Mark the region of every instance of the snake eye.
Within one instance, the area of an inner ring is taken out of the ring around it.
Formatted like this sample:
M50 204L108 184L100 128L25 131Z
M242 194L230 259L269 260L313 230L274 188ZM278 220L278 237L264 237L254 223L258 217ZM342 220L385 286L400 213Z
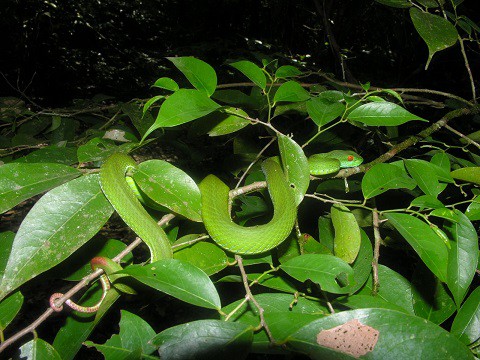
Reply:
M348 155L347 160L349 161L353 161L354 160L354 156L352 155Z

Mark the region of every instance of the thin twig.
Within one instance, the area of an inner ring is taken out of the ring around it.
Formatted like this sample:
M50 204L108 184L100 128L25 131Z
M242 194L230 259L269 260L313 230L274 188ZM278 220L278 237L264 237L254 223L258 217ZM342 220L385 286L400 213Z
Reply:
M379 287L378 268L378 264L379 260L380 252L381 237L379 229L379 215L377 209L378 208L374 208L372 213L373 217L374 242L374 253L372 261L373 284L372 289L372 295L377 295Z
M445 127L445 128L454 133L460 137L466 140L468 144L474 145L475 146L480 149L480 144L476 142L467 136L463 134L455 129L446 124Z
M462 55L464 59L465 66L469 76L470 83L472 94L472 100L475 105L477 103L476 96L476 92L474 80L472 72L469 63L467 55L465 51L463 40L459 34L458 38Z
M246 294L245 298L249 301L251 301L257 309L259 314L261 327L265 330L269 339L270 343L275 344L275 340L265 320L264 315L264 310L256 300L251 292L248 281L247 275L244 268L242 258L238 255L234 255L241 273L242 278Z
M255 163L260 159L262 155L268 148L271 144L277 140L277 139L278 138L274 137L264 146L257 155L255 159L251 162L240 178L235 187L235 189L237 189L243 181L246 176Z
M50 316L54 313L53 309L49 308L42 314L35 321L0 344L0 353L10 345L28 333L32 332ZM61 306L64 302L90 283L94 279L103 274L103 270L99 268L92 273L85 277L56 301L57 306ZM128 246L111 260L118 262L124 257L132 251L136 247L143 241L138 237L132 242ZM171 214L167 214L158 222L159 226L166 225L175 215Z

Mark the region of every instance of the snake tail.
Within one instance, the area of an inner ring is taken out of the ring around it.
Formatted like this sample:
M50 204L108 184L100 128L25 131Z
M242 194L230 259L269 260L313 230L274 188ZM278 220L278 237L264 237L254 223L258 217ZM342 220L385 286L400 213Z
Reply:
M170 241L163 230L148 213L136 197L126 180L126 173L136 170L136 163L130 156L119 153L115 153L108 158L101 167L100 176L100 181L101 187L105 195L113 207L128 226L146 243L150 250L152 262L162 259L173 257Z
M237 224L232 221L229 210L229 187L214 175L208 175L199 185L202 195L202 215L206 229L211 237L218 245L227 250L239 254L256 254L265 252L277 246L287 238L293 228L296 218L296 206L293 191L290 187L279 164L271 160L265 160L261 166L265 174L269 192L272 200L274 211L273 217L267 224L245 227Z
M103 257L95 257L90 262L92 269L95 270L98 268L102 268L105 273L98 277L102 287L102 294L101 298L95 305L89 306L83 306L76 303L70 299L65 300L64 304L68 305L71 308L76 311L84 313L93 313L97 311L100 307L102 303L105 298L107 293L110 289L110 282L106 274L107 274L111 271L116 271L116 267L114 270L111 266L114 262L118 267L121 266L111 260ZM56 301L65 295L62 293L55 293L51 295L49 302L50 306L54 311L59 312L63 311L63 305L57 306Z

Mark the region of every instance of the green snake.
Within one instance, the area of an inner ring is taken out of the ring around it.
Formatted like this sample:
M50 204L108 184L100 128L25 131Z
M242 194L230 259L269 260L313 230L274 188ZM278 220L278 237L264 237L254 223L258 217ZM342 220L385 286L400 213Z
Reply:
M101 168L100 175L100 181L101 187L105 195L113 207L128 226L146 243L150 250L152 262L162 259L174 257L173 255L170 243L164 231L148 213L137 198L126 180L126 176L135 170L137 166L135 162L130 156L120 153L116 153L107 158Z
M349 168L359 166L363 162L363 158L359 155L352 151L346 150L334 150L327 153L314 154L308 158L310 169L310 173L313 175L327 175L335 173L344 168Z
M229 201L229 187L214 175L208 175L199 186L202 196L202 216L206 229L213 240L221 247L236 254L259 254L273 249L288 237L296 221L296 206L293 191L287 181L280 165L274 161L267 158L262 165L274 210L272 219L267 224L245 227L237 224L231 219ZM117 153L110 156L101 167L100 182L103 192L114 208L130 228L146 243L150 250L152 261L173 257L170 243L165 233L147 212L138 199L139 195L127 178L136 168L136 162L128 155ZM311 175L323 175L335 173L340 169L361 165L363 160L359 155L350 151L336 150L328 153L313 155L308 159ZM102 298L95 306L83 307L68 299L64 303L78 311L90 313L97 311L110 288L110 284L107 275L103 274L100 278L103 290ZM103 258L94 258L91 263L93 269L102 268L107 274L117 270L115 265ZM54 293L50 299L50 307L56 311L61 311L63 307L56 304L56 300L64 296L60 293Z

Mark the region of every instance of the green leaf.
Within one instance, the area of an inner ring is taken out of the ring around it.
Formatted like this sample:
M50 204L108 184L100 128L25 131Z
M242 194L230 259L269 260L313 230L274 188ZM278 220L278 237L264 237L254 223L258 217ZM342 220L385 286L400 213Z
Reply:
M427 269L424 265L420 263L415 270L412 276L412 285L413 305L416 315L424 318L436 324L441 324L455 312L456 308L455 304L451 296L447 291L446 286Z
M465 167L453 171L451 172L451 176L456 179L472 183L478 185L480 185L480 167Z
M80 349L83 343L110 308L120 296L116 289L112 288L107 293L98 311L93 314L73 311L73 316L67 316L65 323L60 329L55 338L53 345L60 355L62 360L72 360ZM90 287L78 302L84 306L91 306L98 302L102 294L103 290L98 282Z
M204 92L198 90L188 89L181 89L168 97L163 103L154 124L148 129L143 137L142 141L151 133L155 130L162 127L172 127L195 120L209 114L214 111L220 108L220 105L211 100Z
M424 222L409 214L397 213L388 213L383 215L394 226L413 248L427 266L442 282L446 282L447 278L448 251L442 239Z
M99 231L113 213L113 209L100 188L98 174L92 174L73 180L54 189L43 196L34 206L24 219L16 235L2 281L0 293L0 299L22 284L63 261Z
M348 120L358 121L368 126L397 126L413 120L426 121L426 120L413 114L412 114L400 106L390 102L372 102L370 103L364 104L353 110L348 116Z
M409 159L404 161L405 165L408 171L411 176L417 183L419 187L426 195L430 195L436 198L443 189L438 180L435 169L433 167L434 165L426 161L417 159Z
M199 136L207 133L211 136L220 136L229 134L240 130L249 125L248 114L244 111L242 109L230 107L225 107L222 112L214 112L194 122L189 130L189 135Z
M378 278L379 286L376 295L372 295L373 289L373 276L370 275L365 285L357 294L341 299L340 303L352 308L360 308L377 307L393 309L414 315L414 310L412 300L412 290L410 282L399 274L386 266L378 264Z
M332 255L318 254L306 254L294 258L282 264L280 268L295 279L303 282L308 279L320 285L322 290L333 293L340 294L349 292L348 285L353 284L353 270L346 262ZM345 280L345 286L340 286L338 280Z
M1 280L5 271L9 256L15 236L15 233L14 233L10 231L5 231L7 232L1 232L0 235L0 283L1 285Z
M85 162L103 161L112 154L117 152L128 153L138 145L134 143L129 143L123 144L119 146L115 145L114 141L109 139L104 139L96 137L87 142L87 143L78 147L77 153L78 161L82 163Z
M472 344L480 338L480 287L477 287L470 295L461 307L452 324L451 329L451 333L461 340L466 345Z
M48 163L46 164L23 164L11 163L0 166L0 213L5 212L21 202L33 196L58 186L81 175L78 170L65 165Z
M372 269L372 265L373 253L372 245L370 240L366 233L360 228L361 240L360 249L356 258L352 265L352 268L354 272L354 279L353 284L347 287L350 295L358 291L365 283L369 277Z
M289 81L282 84L277 90L274 97L274 103L283 102L300 102L308 100L310 96L309 92L304 89L300 84L294 81Z
M199 306L212 309L219 309L221 306L219 296L210 278L199 268L189 263L180 260L172 259L165 259L146 265L133 265L118 273L130 275L139 281L157 290L161 291L188 303Z
M39 338L35 338L20 347L20 355L22 359L41 359L58 360L62 360L60 356L54 348L50 344Z
M24 298L20 291L16 291L18 292L13 293L0 302L0 333L3 333L7 327L19 312L22 306Z
M374 0L377 2L381 4L396 8L408 8L412 6L412 5L409 0Z
M158 79L157 79L152 87L156 87L160 88L174 92L180 89L177 83L172 79L168 77L163 77Z
M163 359L180 360L225 359L227 358L232 360L245 359L249 352L253 336L253 327L244 324L217 320L199 320L169 328L156 335L150 342L158 348L159 355Z
M295 77L303 74L302 73L301 71L295 67L290 65L285 65L278 68L275 73L275 77L278 78L282 78Z
M413 200L412 201L410 206L419 207L420 209L429 208L435 209L444 207L444 204L434 196L428 195L423 195L418 197Z
M301 203L308 188L310 181L310 172L307 158L304 153L302 148L291 138L283 135L279 135L278 138L279 151L281 156L283 169L288 182L293 189L297 206Z
M308 114L316 124L320 127L325 125L343 114L346 108L345 104L343 102L343 94L339 92L335 91L326 91L321 93L320 93L318 97L311 98L307 103L307 108Z
M331 218L335 230L334 245L334 255L350 264L354 262L358 254L360 248L361 240L360 228L359 227L355 217L348 208L342 205L335 204L331 208Z
M78 162L77 157L77 147L69 147L49 146L32 152L26 155L14 160L13 163L54 163L59 164L70 165L74 164Z
M368 199L383 193L389 190L394 189L406 188L410 190L416 187L416 182L406 174L404 169L391 164L380 163L375 165L367 171L362 180L362 192L365 198Z
M458 210L454 210L454 215L457 221L453 222L448 222L443 226L449 235L451 247L448 258L447 284L449 289L452 293L455 301L459 308L469 288L475 274L477 267L479 246L478 245L478 237L475 228L467 217L463 213Z
M145 104L142 111L143 113L143 115L145 115L152 105L153 105L160 100L165 99L165 96L161 95L157 95L159 96L155 96L149 99Z
M361 359L401 359L412 358L474 360L470 350L457 339L441 328L418 317L387 309L362 309L340 312L314 321L305 326L288 338L287 347L299 352L306 354L312 359L329 359L329 360L358 358L361 354L365 354ZM336 332L327 331L335 328Z
M180 169L163 160L149 160L139 164L137 168L133 174L133 178L140 188L150 199L191 220L201 222L201 196L199 188L190 176Z
M445 152L437 152L431 159L431 163L436 165L442 169L446 172L450 172L451 166L450 160L448 156Z
M454 25L444 18L440 16L424 12L413 6L410 10L410 16L415 28L427 45L429 50L429 54L425 69L427 69L432 58L435 53L450 47L457 43L458 33Z
M288 293L295 294L298 290L292 283L287 280L276 274L267 274L267 275L259 273L251 273L247 274L249 281L255 281L255 283L268 288Z
M217 85L217 78L215 70L210 65L203 61L192 57L168 57L167 59L171 61L187 78L194 87L199 90L204 92L207 96L211 96L214 92Z
M154 122L154 120L150 112L147 111L143 112L139 104L133 103L126 103L121 106L122 111L129 117L132 123L142 137ZM146 104L143 108L145 109Z
M480 220L480 196L476 196L472 201L465 211L465 214L471 222L472 221Z
M180 260L193 264L205 272L209 276L217 273L227 267L228 263L228 259L224 251L216 245L208 242L198 242L189 245L188 241L198 237L198 235L192 234L183 237L178 240L172 245L176 247L174 250L174 258ZM185 245L178 247L181 243L188 243Z
M233 63L229 65L238 70L248 78L259 87L264 90L266 87L266 77L261 68L260 68L255 64L249 61L244 60Z
M94 347L103 354L106 360L115 360L132 359L132 354L137 359L144 358L144 355L148 355L154 352L156 348L148 342L155 336L155 332L149 324L144 320L136 315L124 310L121 310L120 330L118 335L113 335L103 344L96 344L90 341L85 342L85 345L89 347Z

